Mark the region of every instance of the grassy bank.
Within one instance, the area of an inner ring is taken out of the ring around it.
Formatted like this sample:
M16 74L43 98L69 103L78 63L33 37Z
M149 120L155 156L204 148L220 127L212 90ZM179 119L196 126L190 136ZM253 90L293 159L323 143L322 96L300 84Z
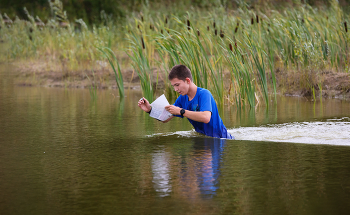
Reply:
M328 9L320 10L301 3L294 7L278 11L268 7L251 9L243 5L237 9L232 10L219 6L207 9L190 8L186 11L167 7L154 10L152 5L143 5L140 13L133 13L121 24L102 13L103 24L88 27L81 19L73 23L63 20L52 18L45 23L34 17L28 15L29 21L17 19L9 20L4 14L0 17L1 27L1 39L7 47L0 55L0 61L26 61L45 62L48 72L64 73L63 77L68 78L80 72L83 77L92 70L113 74L112 70L107 68L110 62L98 49L106 47L115 53L114 63L118 62L124 77L138 76L142 90L150 100L159 88L171 96L172 88L166 78L168 70L175 64L185 64L192 70L196 85L210 89L218 103L230 103L240 106L262 104L269 105L269 95L277 91L276 87L288 87L294 82L297 88L308 90L314 98L324 87L324 75L326 71L349 73L349 39L348 24L349 16L341 10L337 1L333 1ZM276 80L276 71L282 71L285 75ZM35 67L32 72L37 72Z

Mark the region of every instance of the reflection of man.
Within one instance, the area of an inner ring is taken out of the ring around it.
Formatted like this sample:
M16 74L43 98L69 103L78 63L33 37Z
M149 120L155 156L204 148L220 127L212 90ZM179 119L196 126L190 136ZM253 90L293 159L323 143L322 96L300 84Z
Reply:
M199 188L202 194L211 195L216 194L216 190L218 189L218 179L220 175L220 168L221 154L226 143L226 140L222 139L210 139L206 138L202 139L197 139L196 137L194 148L199 151L203 151L204 147L204 153L200 157L196 166L200 167L196 169L197 180L199 183Z
M179 117L186 117L197 132L204 134L208 136L221 138L234 139L227 131L219 115L216 103L213 97L209 91L203 88L197 87L193 82L191 72L185 65L176 65L171 70L168 77L173 87L180 95L176 100L174 105L170 105L165 107L170 113ZM138 102L138 106L143 110L149 113L153 110L147 99L143 99ZM175 116L173 116L164 122L170 121Z

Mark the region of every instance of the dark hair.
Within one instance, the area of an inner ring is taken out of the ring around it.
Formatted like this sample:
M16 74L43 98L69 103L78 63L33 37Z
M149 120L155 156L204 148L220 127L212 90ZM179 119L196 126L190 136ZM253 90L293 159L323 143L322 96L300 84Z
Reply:
M175 65L171 70L169 74L168 79L171 80L175 78L178 78L180 80L185 81L187 77L188 78L192 81L192 77L191 72L186 66L182 65Z

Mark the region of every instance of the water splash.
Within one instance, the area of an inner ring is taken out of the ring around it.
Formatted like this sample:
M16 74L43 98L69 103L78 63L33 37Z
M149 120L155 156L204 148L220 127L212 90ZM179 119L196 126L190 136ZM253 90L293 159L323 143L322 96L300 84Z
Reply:
M328 119L324 121L308 122L298 122L278 124L272 124L256 127L243 127L231 129L227 129L229 133L234 136L236 140L264 141L283 142L297 143L314 144L344 145L350 146L350 117L344 117L342 118ZM191 137L204 136L200 134L198 134L194 129L189 131L182 131L161 133L157 133L150 135L145 136L147 137L164 136Z
M329 119L324 121L312 122L299 122L267 125L258 127L243 127L235 129L230 129L229 132L235 136L236 140L270 141L281 142L306 143L307 144L319 144L342 145L346 145L350 146L350 117L344 117L337 119Z

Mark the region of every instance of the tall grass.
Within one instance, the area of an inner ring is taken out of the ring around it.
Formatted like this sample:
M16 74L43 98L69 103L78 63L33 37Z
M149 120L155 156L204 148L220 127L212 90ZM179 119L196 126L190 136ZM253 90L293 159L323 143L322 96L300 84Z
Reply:
M131 66L139 77L142 90L151 101L157 89L158 80L164 80L166 92L171 92L171 86L167 79L167 74L171 67L177 64L184 64L191 69L194 81L198 86L210 89L218 103L222 104L226 102L243 107L247 105L252 107L258 104L270 105L268 97L270 92L277 94L275 69L291 71L300 75L312 73L317 77L322 70L347 71L350 63L349 45L350 39L348 29L349 16L341 10L337 1L333 0L329 9L318 10L303 4L295 8L280 11L268 9L253 11L244 6L234 11L227 11L222 7L216 7L208 11L194 10L181 14L162 13L152 10L150 6L144 5L141 13L134 13L122 25L105 16L103 24L88 27L82 20L78 20L67 27L60 26L60 20L51 19L43 26L37 24L37 20L28 13L29 21L14 19L11 25L1 28L1 38L11 47L0 56L0 60L29 59L42 59L60 62L72 70L79 68L86 62L107 61L121 62L121 51L125 51L129 58L113 69L120 90L121 71ZM300 86L312 90L316 85L323 87L321 82L315 83L310 79ZM1 26L6 26L5 21L5 13L0 18ZM103 53L94 47L107 47ZM107 58L105 54L117 53Z
M147 54L147 42L143 36L138 37L136 34L132 33L129 38L130 49L129 50L129 56L132 61L132 65L133 67L140 79L141 88L144 94L144 95L148 100L153 101L154 94L155 92L155 88L153 85L153 71L152 71L148 55Z
M99 47L96 49L100 50L107 59L111 66L115 75L115 79L117 84L120 97L124 97L124 89L123 78L119 63L114 52L111 49L107 47ZM115 61L117 65L117 70L114 64Z

